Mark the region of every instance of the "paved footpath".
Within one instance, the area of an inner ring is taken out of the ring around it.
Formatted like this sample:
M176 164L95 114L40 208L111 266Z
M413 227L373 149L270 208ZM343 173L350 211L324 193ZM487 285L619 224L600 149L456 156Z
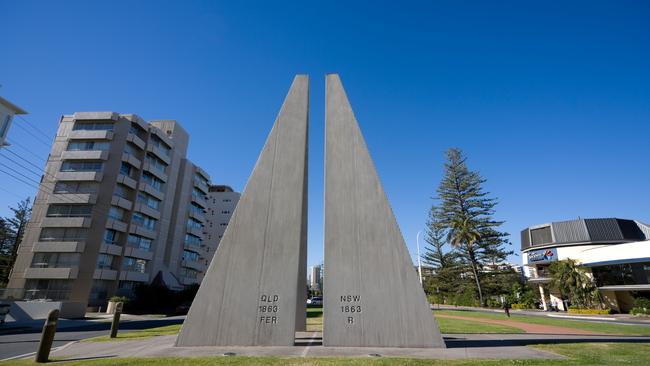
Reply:
M612 335L609 333L601 333L592 331L555 326L535 324L528 323L511 320L502 320L460 316L443 314L436 314L436 317L441 318L448 318L455 319L499 325L508 326L518 328L528 333L541 334L573 335Z

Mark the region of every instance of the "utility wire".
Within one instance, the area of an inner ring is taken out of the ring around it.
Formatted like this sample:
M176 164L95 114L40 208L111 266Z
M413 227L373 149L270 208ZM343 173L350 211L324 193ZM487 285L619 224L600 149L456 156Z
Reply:
M51 137L50 135L44 132L40 129L34 124L21 115L17 115L18 117L32 127L35 131L39 133L47 139L50 139Z
M38 141L45 145L49 147L52 144L41 137L35 134L28 129L20 123L13 124L19 127Z
M17 194L8 190L3 187L0 187L0 191L1 190L14 196L21 199L21 200L25 198L24 197Z
M31 155L37 159L41 162L46 163L47 159L44 159L43 157L36 154L29 149L13 140L6 139L7 143L8 141L12 147L17 147Z
M54 178L54 177L49 174L44 168L40 167L26 159L9 149L4 149L6 150L0 150L0 153L6 151L11 154L15 156L25 162L34 167L39 171L38 175L44 175L40 173L42 169L44 174ZM4 157L10 160L7 156ZM15 163L19 166L20 164Z

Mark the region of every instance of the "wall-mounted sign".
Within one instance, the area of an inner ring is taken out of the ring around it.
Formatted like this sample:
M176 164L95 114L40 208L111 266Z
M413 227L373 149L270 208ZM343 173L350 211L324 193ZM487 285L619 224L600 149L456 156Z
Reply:
M538 264L549 263L557 260L557 250L554 248L550 249L546 249L528 252L528 264Z

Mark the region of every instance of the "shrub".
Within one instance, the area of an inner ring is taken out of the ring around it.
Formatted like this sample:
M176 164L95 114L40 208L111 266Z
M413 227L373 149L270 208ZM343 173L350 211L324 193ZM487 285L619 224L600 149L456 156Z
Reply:
M532 307L530 304L524 303L525 304L519 303L515 303L511 305L512 309L534 309L534 304Z
M612 314L612 310L610 309L592 309L573 307L569 306L568 313L580 314L601 315Z
M634 302L634 306L630 312L631 314L636 315L650 315L650 299L644 298L636 298Z
M114 296L109 299L110 302L121 302L124 304L126 304L130 302L130 300L128 297L122 296Z

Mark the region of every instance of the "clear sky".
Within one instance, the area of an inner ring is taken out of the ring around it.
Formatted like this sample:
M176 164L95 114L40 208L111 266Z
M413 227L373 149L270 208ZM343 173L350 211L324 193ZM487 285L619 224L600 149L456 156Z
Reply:
M178 119L191 135L189 157L211 174L215 183L227 183L239 191L243 188L295 73L311 74L309 209L309 264L322 261L323 185L324 73L340 73L402 231L414 257L416 233L423 228L434 191L441 178L445 149L456 145L467 153L470 167L489 179L485 187L499 199L497 218L507 221L503 228L512 234L513 247L518 253L519 231L529 225L581 217L619 217L650 221L650 2L644 1L420 1L295 1L282 4L278 1L28 1L0 0L2 19L0 63L0 94L30 112L26 118L52 137L60 115L81 111L112 111L137 114L146 119ZM15 126L9 137L28 150L23 156L33 161L45 159L50 148ZM0 173L0 187L19 196L33 195L35 191ZM19 198L4 192L0 192L0 216Z

